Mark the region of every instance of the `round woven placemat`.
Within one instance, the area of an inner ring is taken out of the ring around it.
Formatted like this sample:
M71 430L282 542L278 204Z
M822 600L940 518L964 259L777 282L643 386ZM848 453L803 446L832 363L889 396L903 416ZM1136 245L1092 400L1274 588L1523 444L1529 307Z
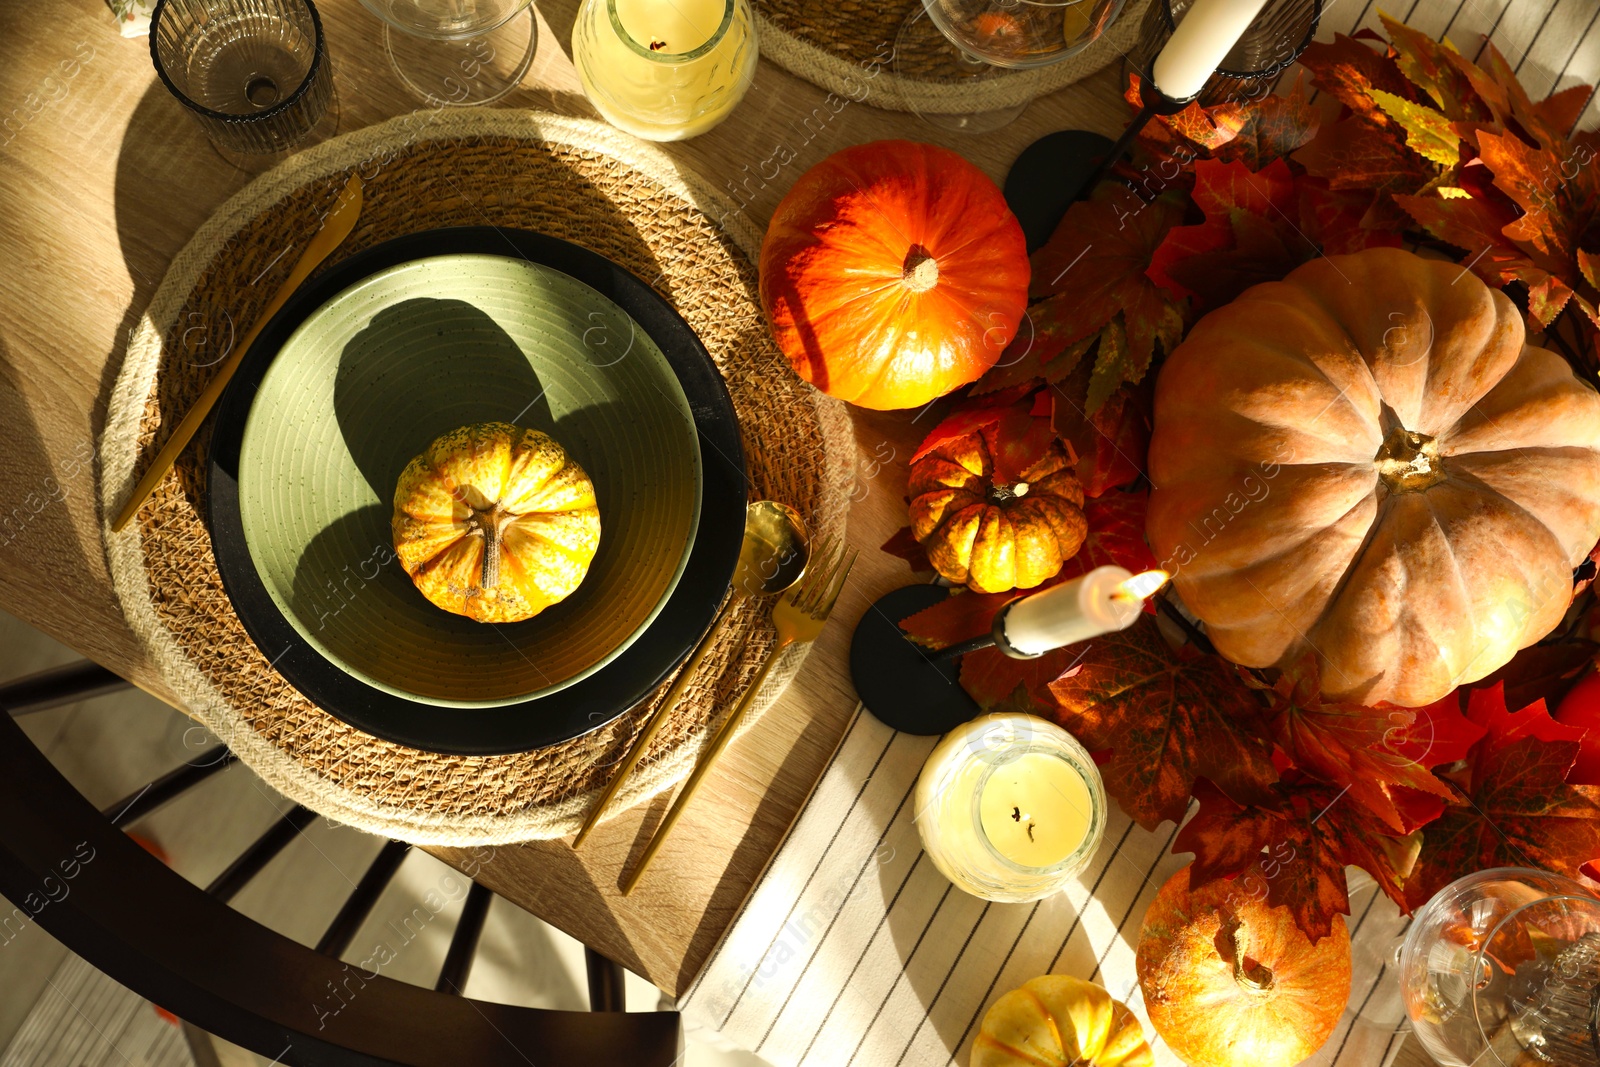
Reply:
M754 259L762 235L731 203L655 149L601 124L528 111L416 113L316 146L257 179L224 205L175 258L131 342L112 397L102 448L101 512L113 515L169 426L189 407L235 332L243 333L292 265L313 221L329 206L353 169L365 179L364 212L338 258L401 234L446 225L493 224L539 231L579 243L622 264L666 295L704 341L728 383L744 434L752 493L792 504L809 519L816 537L843 537L855 440L844 407L798 381L770 340L757 303ZM111 573L128 620L174 693L269 784L332 820L414 843L458 846L557 837L571 833L643 722L645 705L582 738L533 752L491 757L446 756L412 749L368 736L312 705L276 673L245 632L222 589L203 519L205 434L122 535L104 530ZM765 604L741 604L613 810L639 803L687 776L716 710L728 708L750 679L773 639ZM753 708L758 715L782 691L805 655L801 648L787 652Z
M1102 38L1078 54L1048 66L960 84L923 80L908 72L916 62L903 56L896 71L895 43L905 16L922 5L920 0L875 3L870 0L753 0L758 17L761 54L781 67L841 97L886 109L942 114L999 110L1023 105L1037 97L1074 83L1123 58L1136 44L1148 0L1131 0Z

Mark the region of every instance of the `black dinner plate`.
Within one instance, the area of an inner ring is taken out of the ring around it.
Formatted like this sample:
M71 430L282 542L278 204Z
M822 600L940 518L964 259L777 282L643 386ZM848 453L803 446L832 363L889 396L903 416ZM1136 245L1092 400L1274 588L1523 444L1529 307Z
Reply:
M247 632L274 667L308 699L339 719L376 736L418 749L453 754L482 755L518 752L570 740L610 722L649 695L687 655L712 620L730 584L742 538L747 489L740 432L726 384L694 331L660 295L625 269L580 246L544 234L484 226L437 229L399 237L350 256L307 281L265 327L247 353L219 403L209 461L208 515L214 552L226 592ZM488 708L440 707L399 697L368 685L327 660L293 628L269 595L246 545L239 500L238 466L246 421L262 378L287 339L316 310L340 292L380 270L423 257L464 253L498 255L530 261L565 273L608 297L638 323L665 355L689 400L701 445L703 480L700 522L684 573L659 615L626 651L594 674L561 690L519 702Z

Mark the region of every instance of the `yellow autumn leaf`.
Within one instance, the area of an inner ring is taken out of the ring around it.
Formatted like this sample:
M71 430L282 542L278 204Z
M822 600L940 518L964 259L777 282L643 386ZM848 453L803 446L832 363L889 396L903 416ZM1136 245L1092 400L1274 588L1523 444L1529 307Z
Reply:
M1430 161L1443 166L1450 166L1459 161L1460 136L1455 132L1452 121L1440 112L1381 90L1367 89L1368 93L1384 112L1406 131L1408 146Z

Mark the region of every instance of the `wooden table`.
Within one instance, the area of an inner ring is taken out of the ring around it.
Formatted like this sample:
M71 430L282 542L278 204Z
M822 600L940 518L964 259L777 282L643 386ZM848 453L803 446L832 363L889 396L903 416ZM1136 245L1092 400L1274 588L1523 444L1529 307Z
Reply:
M153 75L146 39L122 40L101 5L53 0L12 21L0 43L0 98L15 106L0 128L0 405L0 606L166 700L172 701L123 619L113 594L101 543L93 476L82 460L95 447L128 337L173 256L199 225L251 176L224 164ZM855 702L846 667L847 637L871 600L908 580L905 565L875 549L904 521L905 460L937 414L856 412L861 480L849 533L863 557L827 632L782 701L725 758L634 896L623 899L616 890L621 870L640 850L667 803L665 796L602 825L580 855L558 841L499 848L476 872L485 884L672 993L691 981L768 861L833 751ZM1120 60L1099 75L1040 101L1012 126L978 137L942 133L907 114L840 100L764 61L746 101L724 125L691 142L665 147L685 165L736 190L751 218L762 225L791 181L817 160L847 145L896 136L933 141L957 149L999 181L1020 149L1047 131L1075 126L1114 134L1125 120ZM344 133L417 108L385 60L378 22L354 0L321 0ZM575 0L540 0L540 47L524 87L498 104L590 116L569 58ZM771 181L757 171L781 139L797 157ZM438 848L439 857L466 866L484 858Z

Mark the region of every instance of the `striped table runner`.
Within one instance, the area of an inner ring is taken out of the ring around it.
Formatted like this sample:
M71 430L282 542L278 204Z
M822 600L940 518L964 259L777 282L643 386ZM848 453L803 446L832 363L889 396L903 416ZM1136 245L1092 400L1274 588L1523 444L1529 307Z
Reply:
M1041 973L1068 973L1095 980L1144 1017L1133 956L1143 913L1165 880L1188 860L1170 853L1175 825L1147 834L1112 805L1105 841L1091 865L1067 891L1035 904L990 904L954 889L920 851L910 800L921 765L937 740L896 733L859 708L839 751L775 860L706 969L678 1004L690 1023L781 1066L884 1067L964 1064L982 1014L997 996ZM1351 927L1357 944L1352 1004L1330 1043L1312 1064L1375 1067L1399 1047L1403 1015L1384 966L1405 922L1365 876L1353 871ZM1165 1066L1180 1062L1157 1041L1157 1062Z
M1169 853L1176 826L1145 833L1115 806L1104 844L1092 865L1068 891L1033 905L990 904L953 889L922 854L912 821L911 798L915 780L936 739L896 734L859 709L835 757L768 871L698 979L679 1002L687 1022L783 1067L928 1067L965 1063L981 1016L999 995L1039 974L1056 971L1093 979L1134 1008L1149 1029L1134 971L1134 950L1144 912L1161 884L1190 858ZM1600 0L1389 0L1383 11L1474 55L1488 33L1535 99L1571 84L1600 81ZM1392 953L1406 922L1364 873L1350 869L1354 973L1351 1003L1330 1041L1309 1063L1318 1067L1380 1067L1396 1056L1407 1027L1393 978ZM1319 37L1380 26L1377 0L1325 0ZM1157 1063L1174 1066L1180 1061L1156 1038ZM1600 104L1591 99L1582 126L1600 122Z

